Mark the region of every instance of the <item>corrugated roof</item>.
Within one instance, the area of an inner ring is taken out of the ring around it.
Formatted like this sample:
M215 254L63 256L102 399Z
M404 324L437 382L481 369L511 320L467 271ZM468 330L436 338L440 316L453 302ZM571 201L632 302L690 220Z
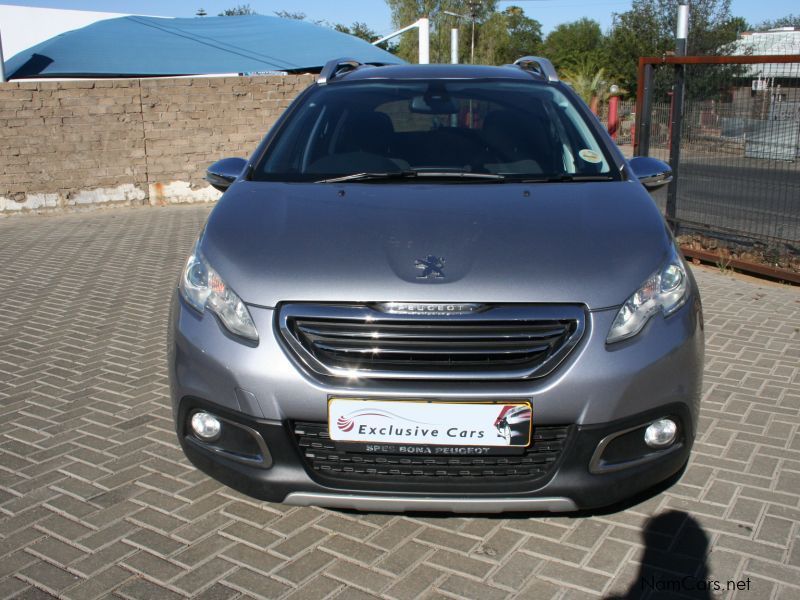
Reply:
M800 30L794 30L790 28L783 28L764 32L759 32L743 34L735 43L733 55L800 55ZM800 78L800 67L795 63L766 63L749 65L747 71L749 77L766 79L773 78Z
M318 69L329 59L346 56L365 62L404 63L401 59L358 38L303 21L258 15L245 16L169 19L165 18L130 16L102 21L55 37L18 54L7 61L6 72L10 79L49 77L123 77L247 73L271 71L304 71Z

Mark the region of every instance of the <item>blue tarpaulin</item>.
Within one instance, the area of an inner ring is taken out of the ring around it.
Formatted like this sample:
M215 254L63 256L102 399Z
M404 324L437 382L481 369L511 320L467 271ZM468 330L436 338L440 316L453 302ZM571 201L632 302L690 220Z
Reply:
M120 77L252 73L275 71L295 72L317 70L332 58L349 57L365 62L402 63L401 59L358 38L303 21L258 15L244 16L169 19L152 17L130 16L101 21L83 28L61 34L13 56L5 65L8 79L51 77Z

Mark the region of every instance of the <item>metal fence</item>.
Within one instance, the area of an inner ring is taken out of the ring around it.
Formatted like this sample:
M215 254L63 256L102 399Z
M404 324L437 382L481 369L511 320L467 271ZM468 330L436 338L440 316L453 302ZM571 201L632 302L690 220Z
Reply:
M655 77L648 78L652 102L647 106L640 92L638 105L645 113L637 121L646 131L635 132L636 152L670 160L677 177L670 190L672 197L662 194L656 198L682 243L698 250L718 253L722 261L733 258L788 271L800 277L800 56L782 58L780 63L771 62L775 58L748 56L743 63L702 64L701 57L685 57L698 61L685 64L686 92L681 118L672 114L670 92L658 89ZM659 68L674 69L674 63ZM681 135L674 140L678 125ZM654 63L671 59L652 59Z

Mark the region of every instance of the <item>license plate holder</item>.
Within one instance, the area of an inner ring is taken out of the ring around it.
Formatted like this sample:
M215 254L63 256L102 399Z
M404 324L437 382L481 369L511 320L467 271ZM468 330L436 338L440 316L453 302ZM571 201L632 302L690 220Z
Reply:
M518 400L475 402L465 401L379 400L354 398L332 397L328 401L328 430L331 440L338 444L450 447L466 447L508 450L527 447L531 442L532 419L532 404L526 400Z

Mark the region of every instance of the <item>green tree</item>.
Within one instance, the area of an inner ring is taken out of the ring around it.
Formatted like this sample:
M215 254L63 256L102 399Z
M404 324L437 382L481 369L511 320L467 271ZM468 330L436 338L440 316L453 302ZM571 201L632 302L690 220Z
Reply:
M629 11L614 15L614 21L608 39L608 73L611 80L632 93L636 90L638 61L640 56L659 56L674 51L677 19L677 3L673 0L634 0ZM687 53L694 55L730 54L744 20L732 16L730 8L731 0L692 0L691 7ZM710 97L721 92L725 82L735 75L737 67L727 68L714 67L693 69L687 76L687 92L690 97ZM657 69L656 86L656 97L662 100L671 87L672 75L671 69Z
M776 19L763 21L753 28L754 31L758 31L760 32L783 27L791 27L800 28L800 15L790 14Z
M351 26L338 23L333 25L333 28L337 31L358 37L366 41L371 42L379 37L374 30L368 27L367 23L355 21Z
M481 26L495 13L497 0L485 0L481 2L474 0L386 0L391 12L393 25L398 29L411 24L424 16L429 17L431 26L430 39L430 61L434 63L450 63L450 28L459 27L461 31L460 40L460 56L469 58L470 54L471 32L471 22L470 15L474 14L476 25L476 59ZM418 62L418 46L416 34L410 32L401 36L397 45L397 55L410 62ZM466 19L448 14L448 12L466 16Z
M219 13L218 16L242 16L253 15L257 14L250 6L249 4L242 4L225 10Z
M542 51L544 56L550 59L557 69L571 69L588 64L596 69L603 67L607 63L606 40L597 21L586 18L582 18L575 21L559 25L549 33L544 42Z
M278 10L273 13L280 18L296 20L306 20L307 15L303 12L296 12L285 10Z
M494 12L481 24L476 44L476 62L483 64L504 64L511 63L522 56L535 54L539 53L542 43L541 24L537 21L526 16L522 8L515 6L511 6L500 12Z
M595 114L599 114L600 106L606 102L610 96L610 86L606 79L605 68L597 68L593 60L578 61L560 71L560 77L573 88L575 92L579 95Z

